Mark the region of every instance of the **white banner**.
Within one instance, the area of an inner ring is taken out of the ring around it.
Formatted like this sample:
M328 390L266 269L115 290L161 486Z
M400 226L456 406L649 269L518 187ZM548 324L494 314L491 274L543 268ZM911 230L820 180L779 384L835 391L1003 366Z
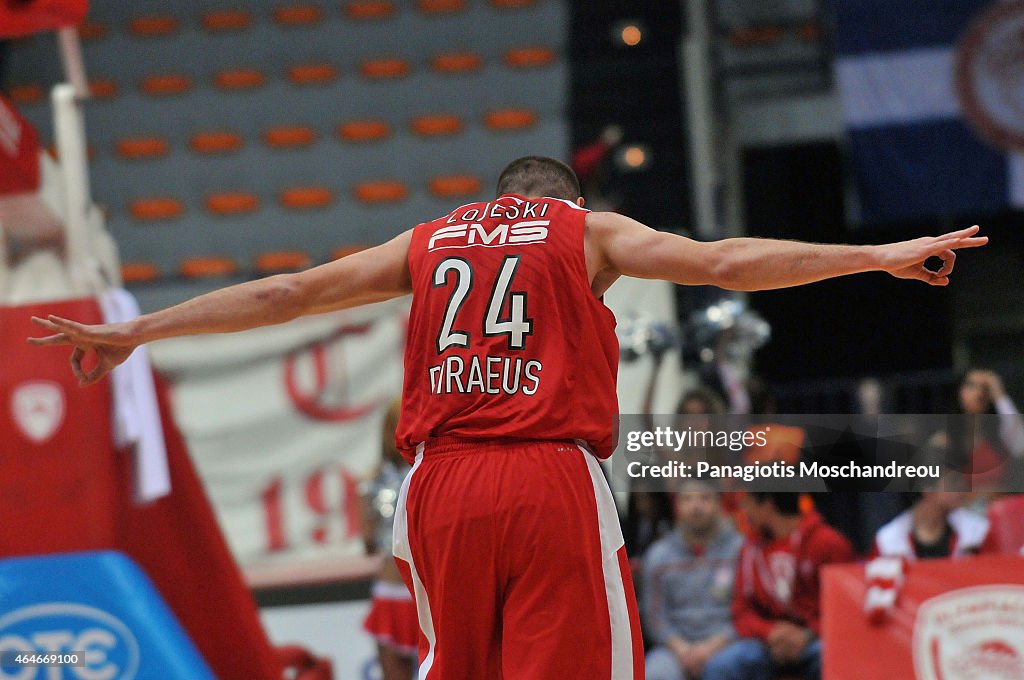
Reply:
M388 403L401 392L403 338L408 304L387 304L346 312L301 319L288 324L236 334L185 338L157 343L151 348L155 365L172 380L175 416L235 557L246 567L313 562L360 555L364 552L360 527L358 486L379 461L382 417Z

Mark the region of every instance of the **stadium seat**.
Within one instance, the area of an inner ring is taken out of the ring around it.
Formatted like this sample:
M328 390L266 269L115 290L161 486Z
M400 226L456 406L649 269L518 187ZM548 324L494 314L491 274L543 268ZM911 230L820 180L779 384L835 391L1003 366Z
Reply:
M290 66L287 71L287 77L290 82L297 85L321 85L330 83L337 79L339 73L337 67L330 63L324 62L300 64Z
M275 251L261 254L255 259L254 268L257 273L268 274L302 270L310 267L311 259L307 254L299 251Z
M482 187L482 183L479 177L472 175L449 175L436 177L429 181L429 191L436 196L446 198L471 196L479 193Z
M1024 495L1017 494L1003 497L992 501L988 509L988 516L990 523L990 531L994 544L1000 553L1024 556Z
M259 198L254 194L248 192L236 191L214 193L207 196L205 202L206 209L211 213L217 215L234 215L254 212L258 210L260 206Z
M455 74L471 72L479 70L483 63L483 59L480 54L472 52L449 52L436 55L431 61L431 65L434 71L447 74Z
M300 210L319 209L329 206L333 201L333 193L329 188L322 186L304 186L302 187L292 187L281 192L280 201L283 206L290 209Z
M140 89L145 93L154 96L173 96L183 94L192 89L193 83L191 79L187 75L180 74L164 74L145 77L140 84Z
M463 122L457 115L451 115L441 114L439 115L422 116L413 119L411 123L411 127L418 135L429 137L455 135L463 130Z
M266 145L275 148L290 148L311 146L317 139L317 134L314 129L304 126L276 126L265 131L263 138Z
M821 23L817 20L812 20L802 24L797 27L796 34L799 39L805 42L813 43L820 42L822 38L822 28Z
M356 198L361 202L371 204L392 203L404 200L408 195L408 187L402 182L392 180L365 181L357 185L354 192Z
M140 37L163 37L172 35L176 33L180 30L180 23L175 17L168 15L152 15L137 17L130 20L128 26L130 34Z
M738 47L745 47L762 46L777 43L782 39L784 32L782 28L778 26L766 25L761 26L757 26L738 28L733 31L729 36L729 40L732 45Z
M390 0L351 0L345 6L345 13L350 19L359 20L373 20L390 18L395 15L396 11L395 3Z
M517 9L532 6L536 4L536 0L490 0L490 4L495 7L501 9Z
M200 132L192 136L189 147L197 153L206 154L220 154L234 152L240 150L243 145L243 138L236 133L228 131Z
M374 120L364 120L360 121L352 121L339 125L337 129L337 134L342 140L350 142L365 142L381 140L390 136L391 132L391 127L386 121Z
M167 140L159 137L127 137L118 141L116 147L117 155L123 158L136 160L161 158L167 155L169 148Z
M14 103L22 105L28 105L41 103L45 98L45 90L42 85L34 83L12 86L8 92L10 98Z
M210 11L204 14L202 22L204 28L208 31L217 33L222 32L232 32L244 30L248 28L252 25L253 17L248 11L242 10L225 9Z
M89 88L91 96L96 99L108 99L117 95L119 91L117 83L109 79L92 80L89 84Z
M266 77L260 70L253 68L238 68L236 69L226 69L218 72L214 79L215 84L221 89L226 90L247 90L261 88L266 82Z
M235 274L238 268L234 261L225 257L193 257L183 261L179 268L179 272L183 277L191 279L229 276Z
M151 197L132 201L129 206L129 212L136 219L142 221L154 221L171 219L179 217L186 211L181 200L171 197Z
M515 68L534 68L549 65L554 61L556 56L554 51L546 47L522 47L508 50L505 55L505 63L509 66Z
M348 245L350 246L345 246L334 249L331 254L331 260L336 260L361 251L365 250L370 246L364 245Z
M91 42L101 40L107 36L109 30L107 24L87 20L78 26L78 33L81 39L86 42Z
M155 264L147 262L130 262L122 265L121 270L121 276L123 281L128 284L152 282L158 280L161 275L160 269Z
M531 127L536 123L537 117L536 113L528 109L523 109L515 108L513 109L503 109L490 111L486 113L484 120L487 127L493 130L500 131L523 129Z
M360 66L360 73L365 77L371 79L391 79L402 78L408 75L410 71L410 65L407 60L399 58L381 58L364 61Z
M465 0L417 0L417 7L421 13L430 15L435 14L448 14L462 11L466 9L466 4Z
M302 4L298 5L291 5L276 7L273 13L274 21L283 26L307 26L320 23L324 17L324 11L320 6L309 4Z

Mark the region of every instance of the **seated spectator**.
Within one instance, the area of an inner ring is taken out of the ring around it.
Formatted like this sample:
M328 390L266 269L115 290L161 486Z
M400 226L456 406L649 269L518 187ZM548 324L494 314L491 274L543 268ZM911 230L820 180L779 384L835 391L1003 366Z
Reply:
M736 560L742 541L741 536L723 515L718 490L706 481L687 480L675 498L675 510L678 528L653 544L647 552L644 562L644 626L655 645L646 658L646 680L692 680L700 677L707 660L735 638L730 609Z
M822 565L852 561L854 555L849 541L822 521L816 513L801 514L799 493L750 492L744 499L746 513L754 535L748 538L740 551L732 607L734 628L742 639L733 643L710 659L705 668L703 680L768 680L783 674L813 680L820 677L821 642L819 638L820 602L819 572Z
M919 493L913 506L880 528L876 535L874 550L874 556L899 557L909 560L960 557L987 551L987 537L989 533L989 522L987 518L961 506L968 495L963 492L937 491Z

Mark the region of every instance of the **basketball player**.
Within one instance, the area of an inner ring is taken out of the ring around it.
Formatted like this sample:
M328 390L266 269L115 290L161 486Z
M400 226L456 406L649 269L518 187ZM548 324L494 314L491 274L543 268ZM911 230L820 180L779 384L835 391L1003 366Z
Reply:
M401 491L394 535L394 554L416 599L423 639L419 677L428 680L565 680L569 678L629 680L643 677L643 655L634 596L613 498L597 464L615 448L617 344L612 313L601 303L605 291L622 275L746 291L789 287L860 272L880 271L942 287L948 284L957 249L985 245L976 228L880 246L847 246L742 238L703 243L651 229L623 215L585 211L576 176L564 163L541 157L525 157L512 162L500 175L496 200L466 205L400 235L385 244L300 273L275 276L222 289L127 323L89 326L53 316L33 321L53 335L32 340L37 345L73 345L72 369L82 385L94 384L142 343L189 334L232 332L413 294L398 447L415 464ZM95 353L96 365L88 371L81 365L87 353ZM930 256L943 260L937 271L924 266Z

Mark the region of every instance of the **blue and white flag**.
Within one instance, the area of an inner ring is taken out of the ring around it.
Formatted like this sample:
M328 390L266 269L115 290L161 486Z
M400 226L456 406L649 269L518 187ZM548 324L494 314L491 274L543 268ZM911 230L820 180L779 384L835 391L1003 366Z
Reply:
M933 216L966 216L1024 208L1024 0L836 0L838 58L836 71L861 201L861 219L868 224Z

